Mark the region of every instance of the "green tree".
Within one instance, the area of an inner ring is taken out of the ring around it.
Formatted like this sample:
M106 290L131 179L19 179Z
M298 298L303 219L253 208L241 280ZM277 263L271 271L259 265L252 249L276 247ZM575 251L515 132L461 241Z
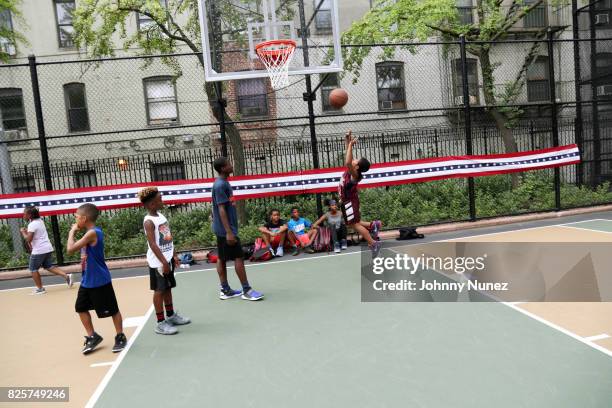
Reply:
M25 27L25 22L19 9L21 0L0 0L0 44L9 44L16 46L18 43L27 44L27 41L24 36L10 25L3 24L3 22L8 20L1 17L7 17L13 21L18 21ZM10 56L3 47L0 47L0 62L8 62Z
M186 47L195 54L202 51L198 10L198 0L168 0L166 9L159 0L80 0L74 15L75 43L86 49L88 54L93 57L113 56L117 47L116 38L120 42L123 49L128 50L134 46L139 46L141 55L170 54ZM246 40L243 35L247 22L243 7L239 7L232 0L214 0L211 12L217 17L212 20L216 30L242 46ZM236 175L243 175L245 171L245 157L239 129L231 123L226 126L226 135L231 148ZM214 102L218 100L215 83L207 82L205 86L205 92L211 104L212 112L217 121L221 121L223 113ZM133 17L135 12L148 17L154 22L133 33L128 32L126 22ZM223 43L220 36L216 36L213 43L218 57L214 64L221 65L223 56ZM181 75L180 66L174 57L163 57L161 61L174 70L177 76ZM245 204L239 200L237 207L241 223L247 220ZM283 1L282 10L290 14L293 1ZM197 55L203 69L203 56ZM225 112L225 121L232 120Z
M506 152L517 152L517 145L512 133L512 128L522 113L521 109L497 107L497 105L514 105L526 82L526 72L541 50L542 43L534 42L522 58L521 67L517 75L500 88L496 86L495 70L499 66L492 62L491 53L497 45L482 43L468 43L501 40L506 38L514 25L538 8L546 5L545 0L533 0L527 4L524 0L513 0L509 2L502 0L476 0L475 10L478 17L474 24L461 24L455 0L378 0L370 11L361 19L355 22L342 36L343 44L403 43L415 41L424 41L433 36L439 36L446 40L458 41L463 34L468 42L467 52L479 60L486 109L494 120L503 140ZM373 47L344 47L345 69L353 74L356 82L365 58L371 53ZM383 48L380 59L391 59L398 48L389 46ZM533 31L533 38L541 40L546 35L547 27ZM417 53L416 48L405 46L410 52Z

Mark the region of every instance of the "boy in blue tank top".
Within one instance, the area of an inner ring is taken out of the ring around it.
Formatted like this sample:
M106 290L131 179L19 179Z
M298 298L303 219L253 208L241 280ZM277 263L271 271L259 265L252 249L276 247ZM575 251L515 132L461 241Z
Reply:
M125 348L127 341L122 325L122 317L120 313L112 283L110 272L105 262L104 255L104 232L95 224L99 214L99 210L95 205L87 203L80 206L77 210L75 215L76 221L69 233L66 251L70 254L85 249L83 274L75 305L75 310L79 315L81 321L87 333L83 350L83 354L89 354L102 342L103 338L95 332L89 310L95 310L98 318L112 317L117 334L112 352L119 352ZM82 229L87 230L81 239L75 241L75 234Z

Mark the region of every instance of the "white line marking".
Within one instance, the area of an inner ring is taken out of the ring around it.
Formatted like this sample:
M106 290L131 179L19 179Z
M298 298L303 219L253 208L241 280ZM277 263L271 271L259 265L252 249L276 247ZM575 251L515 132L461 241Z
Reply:
M90 367L97 367L106 366L110 366L114 364L114 360L113 362L107 362L91 364Z
M612 222L612 220L608 219L596 219L596 218L594 219L584 220L572 222L570 222L562 224L563 225L570 225L583 223L597 221L603 221Z
M612 358L612 351L607 349L588 340L560 326L532 313L525 310L515 305L506 302L501 303L533 319L550 327L579 341L584 344L601 352Z
M360 251L352 251L350 252L335 254L335 253L327 255L317 256L302 258L273 261L272 263L267 262L255 263L248 263L247 268L258 266L262 266L288 262L302 261L330 257L346 256L347 255L360 254ZM216 266L211 266L213 267L207 268L175 272L175 275L182 274L207 271L216 269ZM114 278L111 280L115 281L148 277L148 272L147 274L124 277ZM5 289L0 289L0 292L13 291L29 289L32 289L36 286L31 286L29 287L25 287ZM55 284L45 285L45 287L65 286L65 283ZM144 266L143 265L142 269L146 271L148 267ZM233 266L228 266L228 268L233 268ZM80 284L77 281L75 285ZM76 285L73 289L78 288Z
M126 348L121 353L120 351L118 358L114 362L90 398L85 408L93 408L99 398L111 379L117 369L127 354L132 345L134 344L137 338L143 329L146 323L154 311L153 305L151 305L144 317L142 324L137 329L128 341Z
M592 342L574 333L543 318L525 310L519 307L518 305L525 302L500 302L499 303L503 304L513 309L546 325L571 337L590 347L602 352L608 356L612 357L612 351L607 349ZM486 295L493 299L497 299L495 297L487 294ZM445 241L435 241L432 243L441 242L448 242L450 241ZM443 275L440 272L433 270L437 273ZM390 249L393 252L397 252L396 250Z
M138 327L142 325L146 322L146 316L139 316L135 317L129 317L123 320L123 326L124 328L133 327Z
M610 231L604 231L591 228L574 226L564 225L560 225L560 227L578 230L584 231L588 231L597 233L612 234L612 232Z
M587 337L584 339L590 342L592 342L607 339L611 337L610 335L604 333L602 334Z

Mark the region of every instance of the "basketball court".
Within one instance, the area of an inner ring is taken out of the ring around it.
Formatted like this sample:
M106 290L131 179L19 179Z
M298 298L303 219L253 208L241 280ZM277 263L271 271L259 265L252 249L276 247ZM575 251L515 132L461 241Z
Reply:
M612 396L612 304L604 303L362 303L360 297L360 254L355 251L334 255L313 255L246 266L253 283L267 295L263 302L221 301L217 298L218 279L214 269L197 266L180 273L174 302L179 311L193 320L175 336L155 335L146 270L114 271L114 284L127 329L129 347L117 356L110 352L114 332L108 319L93 322L105 340L99 349L87 357L80 354L83 331L77 316L72 312L76 291L62 285L48 286L48 296L29 296L31 288L14 288L0 292L0 307L8 311L5 322L17 336L2 336L0 347L13 353L3 353L4 385L70 386L70 402L64 406L106 407L151 405L194 406L226 404L229 398L239 406L393 406L400 400L411 406L477 407L481 406L520 407L607 407ZM587 216L428 236L428 241L457 240L500 242L612 242L612 212ZM30 286L29 279L19 283Z

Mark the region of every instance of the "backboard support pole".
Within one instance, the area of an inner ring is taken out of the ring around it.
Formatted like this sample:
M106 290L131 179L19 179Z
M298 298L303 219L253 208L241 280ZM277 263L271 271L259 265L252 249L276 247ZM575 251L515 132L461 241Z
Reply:
M311 79L311 75L307 74L305 79L307 100L308 108L311 145L312 152L313 166L316 170L320 168L318 148L316 133L313 98L313 92ZM298 0L299 6L300 28L301 26L300 34L302 42L302 48L304 64L307 68L310 64L309 60L308 39L308 30L303 28L307 26L306 24L304 4L303 0ZM322 198L320 193L316 193L316 200L318 218L321 217L323 213Z

